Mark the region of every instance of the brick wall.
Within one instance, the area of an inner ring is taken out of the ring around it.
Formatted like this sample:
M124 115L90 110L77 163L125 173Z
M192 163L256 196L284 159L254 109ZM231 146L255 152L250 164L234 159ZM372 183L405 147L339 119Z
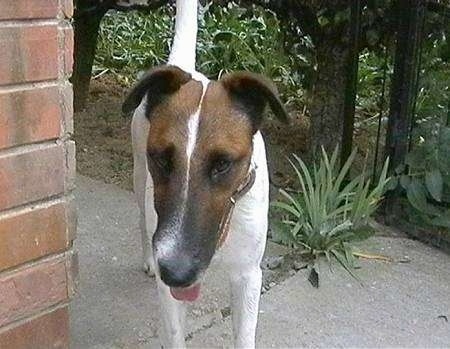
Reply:
M67 305L74 292L74 279L77 267L76 258L71 249L76 227L73 197L75 148L70 138L73 131L72 118L72 88L68 80L72 67L73 34L69 19L73 12L72 0L0 0L0 348L17 349L27 348L34 349L69 348L68 309Z

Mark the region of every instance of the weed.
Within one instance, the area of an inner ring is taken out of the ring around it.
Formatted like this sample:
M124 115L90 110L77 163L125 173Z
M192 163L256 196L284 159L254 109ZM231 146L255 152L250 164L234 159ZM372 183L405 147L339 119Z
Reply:
M352 248L352 242L366 238L368 234L368 220L375 211L383 195L388 180L387 175L388 161L386 161L377 184L371 189L370 180L366 180L363 172L347 182L346 179L357 151L352 153L343 166L339 169L338 152L337 147L330 158L323 149L319 164L314 166L312 172L300 158L294 155L293 160L289 160L296 174L300 192L288 192L284 190L279 190L284 200L272 203L273 207L280 209L285 214L278 224L275 237L285 243L294 247L302 248L313 264L321 256L325 256L330 263L334 257L353 277L354 258Z

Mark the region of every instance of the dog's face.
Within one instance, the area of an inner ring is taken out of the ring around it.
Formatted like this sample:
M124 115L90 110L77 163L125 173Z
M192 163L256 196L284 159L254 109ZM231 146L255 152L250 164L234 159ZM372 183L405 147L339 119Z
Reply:
M148 167L154 182L154 203L158 218L158 224L153 239L154 254L162 280L171 287L187 287L195 283L200 273L208 267L218 244L220 224L232 195L247 178L252 154L252 138L260 125L264 108L267 102L277 115L283 118L288 118L272 85L264 79L256 75L245 73L230 74L221 80L205 83L192 79L191 75L175 67L167 66L152 70L133 90L124 104L125 112L136 108L146 94L147 98L146 115L150 121L147 149Z

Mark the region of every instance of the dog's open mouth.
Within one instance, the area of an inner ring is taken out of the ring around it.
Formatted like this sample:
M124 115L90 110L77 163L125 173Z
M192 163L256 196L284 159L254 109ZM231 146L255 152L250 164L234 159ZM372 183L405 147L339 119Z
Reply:
M172 297L179 301L185 301L192 302L198 299L198 298L200 294L200 283L197 283L193 285L188 287L170 287L170 290Z

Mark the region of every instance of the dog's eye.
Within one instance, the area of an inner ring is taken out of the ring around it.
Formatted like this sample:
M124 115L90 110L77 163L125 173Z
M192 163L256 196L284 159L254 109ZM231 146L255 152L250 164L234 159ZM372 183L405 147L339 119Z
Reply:
M149 154L149 158L152 163L156 165L156 167L160 169L165 174L169 174L171 171L172 167L172 163L170 158L167 154L163 153L159 154Z
M155 157L154 160L157 166L161 168L166 170L170 168L170 162L167 158L163 157Z
M216 178L221 175L226 174L231 168L232 163L230 160L224 159L219 159L214 162L212 167L211 170L211 174L212 178Z

